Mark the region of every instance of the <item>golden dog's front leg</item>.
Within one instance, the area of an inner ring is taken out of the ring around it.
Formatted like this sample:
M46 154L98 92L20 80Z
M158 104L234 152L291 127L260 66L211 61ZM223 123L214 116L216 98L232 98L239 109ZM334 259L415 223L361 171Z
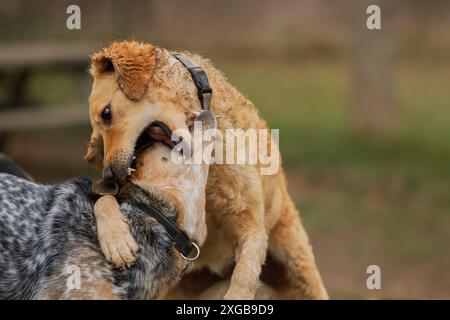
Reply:
M266 255L268 238L263 224L252 212L252 210L245 210L236 217L238 220L234 223L236 235L238 236L238 245L236 263L231 279L230 286L227 293L225 295L224 299L229 300L247 300L254 299L258 284L261 271Z
M107 260L112 263L114 267L123 269L132 265L138 256L139 247L132 235L128 224L120 209L116 199L111 196L103 196L97 200L94 206L94 214L96 218L98 237L101 249Z

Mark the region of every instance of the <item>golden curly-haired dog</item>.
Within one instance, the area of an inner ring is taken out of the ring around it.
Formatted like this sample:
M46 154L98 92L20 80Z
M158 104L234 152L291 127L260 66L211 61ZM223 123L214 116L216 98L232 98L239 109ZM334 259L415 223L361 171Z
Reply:
M287 191L284 173L281 169L274 175L261 175L259 170L263 164L259 163L255 165L246 164L242 165L216 164L211 165L206 192L206 229L187 225L186 233L202 247L202 254L196 262L194 269L207 268L218 275L226 271L230 264L234 266L225 299L253 299L258 286L261 272L267 253L286 268L288 273L290 298L328 299L327 294L315 263L309 240L294 204ZM149 123L156 120L163 122L173 131L179 128L188 128L196 112L201 110L196 88L188 71L168 50L144 43L133 41L122 41L113 43L92 56L91 73L95 79L89 100L90 114L93 131L85 159L102 172L104 180L124 181L129 173L129 169L138 136ZM253 104L231 85L227 81L221 72L214 68L209 61L195 54L185 53L190 60L205 70L213 90L211 109L219 117L218 128L223 132L226 128L256 129L267 128L266 122L261 118ZM121 250L128 247L120 244L124 241L134 246L126 227L116 227L125 223L117 219L111 223L116 225L110 235L105 234L99 239L106 252ZM112 262L117 266L125 265L135 258L125 249ZM105 107L109 108L110 123L105 125L102 118Z

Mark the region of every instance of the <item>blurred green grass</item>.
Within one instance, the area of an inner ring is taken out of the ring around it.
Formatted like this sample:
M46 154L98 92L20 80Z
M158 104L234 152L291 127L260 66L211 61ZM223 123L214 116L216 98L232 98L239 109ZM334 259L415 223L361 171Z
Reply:
M341 63L309 63L296 65L272 65L247 67L226 64L222 67L231 82L251 99L268 121L272 128L280 128L280 147L290 180L301 179L302 188L291 190L308 228L315 232L349 231L355 228L367 229L382 236L380 247L384 254L415 260L422 260L430 258L444 259L442 252L448 250L450 221L450 92L448 88L450 73L448 68L437 65L418 66L414 64L399 66L397 72L398 129L391 140L382 142L358 135L351 131L350 118L351 81L348 66Z

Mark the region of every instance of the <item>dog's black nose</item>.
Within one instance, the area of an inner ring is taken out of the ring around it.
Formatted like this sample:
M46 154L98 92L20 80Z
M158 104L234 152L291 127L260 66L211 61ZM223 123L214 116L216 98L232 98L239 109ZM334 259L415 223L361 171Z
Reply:
M103 172L103 178L93 184L93 191L97 194L102 196L106 195L110 195L115 196L119 192L120 188L113 170L112 171L112 167L107 167Z
M108 167L104 169L103 176L103 180L106 182L113 182L115 181L115 177L113 171L111 167Z

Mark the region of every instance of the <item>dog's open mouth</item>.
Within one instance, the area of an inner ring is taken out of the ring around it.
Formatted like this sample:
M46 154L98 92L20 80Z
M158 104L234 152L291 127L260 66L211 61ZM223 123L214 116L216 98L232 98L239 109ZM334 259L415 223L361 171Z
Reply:
M136 170L136 160L139 155L155 143L160 142L172 149L174 147L183 139L180 137L172 141L172 132L169 127L160 121L155 121L146 126L138 138L135 144L133 155L127 170L127 176L129 176ZM120 189L120 185L124 183L126 179L126 176L120 177L113 175L112 173L111 178L105 179L105 173L103 177L93 185L94 192L100 195L116 195Z
M126 182L127 178L132 175L132 173L136 171L136 159L140 154L155 143L159 142L165 145L171 149L175 148L183 159L188 159L192 153L191 147L188 142L181 136L174 136L171 130L167 125L160 121L154 121L144 128L136 141L133 154L129 161L129 165L120 170L113 172L111 167L105 169L103 177L93 185L93 191L99 195L111 195L115 196L119 191L122 184ZM216 128L216 117L211 111L201 111L195 121L201 121L203 126L207 128ZM190 131L193 129L193 126L188 126ZM108 169L110 174L104 174Z
M182 138L175 139L175 141L172 140L172 132L167 125L160 121L154 121L144 129L138 138L136 142L134 150L133 159L129 167L129 173L136 171L136 158L145 150L156 142L162 143L172 149L178 142L182 141Z

